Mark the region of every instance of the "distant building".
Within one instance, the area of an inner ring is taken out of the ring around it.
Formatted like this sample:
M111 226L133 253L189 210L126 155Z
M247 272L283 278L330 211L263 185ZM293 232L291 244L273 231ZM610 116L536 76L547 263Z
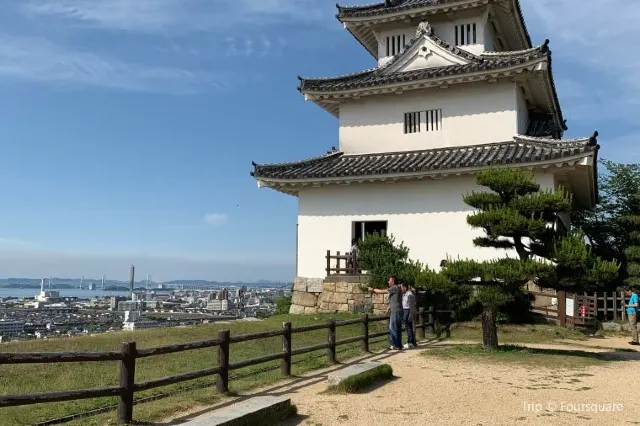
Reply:
M18 334L24 331L25 321L10 321L0 320L0 335L11 334Z
M135 311L140 309L140 301L125 300L123 301L118 302L118 311Z
M227 311L231 309L233 309L233 303L226 299L224 300L217 299L208 302L207 305L206 309L212 311Z
M58 291L45 291L44 288L44 278L43 280L42 278L41 283L40 293L36 296L36 300L40 302L47 302L59 299L60 296Z
M142 329L158 327L162 325L162 324L156 321L144 320L140 319L138 311L125 311L125 315L122 329L126 331L133 331L136 329Z
M219 300L224 300L228 299L229 295L228 289L224 288L218 293L217 298Z

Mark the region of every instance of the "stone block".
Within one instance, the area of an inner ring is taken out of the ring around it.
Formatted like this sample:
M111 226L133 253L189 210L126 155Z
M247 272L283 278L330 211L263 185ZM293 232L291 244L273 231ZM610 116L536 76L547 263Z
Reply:
M631 329L631 328L628 322L621 324L621 331L630 331ZM637 324L636 327L637 330L640 330L640 324Z
M313 314L317 313L317 308L315 307L305 307L304 309L304 313L307 314Z
M327 377L329 386L334 386L340 384L343 380L357 376L365 373L378 367L383 364L374 361L370 361L351 365L345 368L329 373Z
M353 302L363 303L365 299L365 294L350 294L349 297L349 299L355 301Z
M304 314L304 312L305 308L303 306L295 305L292 304L290 307L290 314Z
M346 303L342 304L337 304L338 308L337 309L338 312L349 312L349 305Z
M315 307L317 302L317 296L314 294L306 292L302 292L294 291L292 297L292 302L291 300L292 305L298 305L306 307Z
M307 292L307 279L303 277L296 277L295 282L294 280L293 291Z
M336 286L336 284L335 283L325 282L323 284L323 292L335 292Z
M377 303L373 303L373 309L382 310L386 311L388 309L388 305L386 304Z
M312 293L321 293L323 290L323 279L321 278L309 278L307 281L307 290L305 291Z
M339 282L337 283L336 284L336 292L341 292L345 293L349 292L349 283Z
M622 325L618 323L614 322L606 322L602 323L602 329L606 331L615 331L617 332L622 330Z
M286 412L291 410L291 399L287 397L266 395L264 396L257 396L237 402L209 413L200 416L181 424L192 426L216 426L249 425L260 424L261 420L267 415L276 412Z
M374 294L376 293L372 294L372 300L374 304L383 304L387 302L385 299L386 295L382 294Z
M348 283L348 292L354 294L363 294L368 292L367 290L367 286L363 284L355 283Z
M350 295L347 293L334 293L333 296L333 302L342 304L347 303L348 299Z
M327 310L330 312L334 312L338 311L339 305L339 304L331 302L330 302L328 303L327 304Z

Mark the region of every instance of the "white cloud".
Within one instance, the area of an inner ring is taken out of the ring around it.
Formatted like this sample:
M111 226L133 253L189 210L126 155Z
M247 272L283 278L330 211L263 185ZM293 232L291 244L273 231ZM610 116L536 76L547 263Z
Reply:
M571 72L565 79L558 81L560 99L577 109L570 115L582 119L602 121L611 118L626 122L635 122L637 114L640 113L640 81L637 77L640 66L640 58L635 52L640 41L640 28L637 24L637 16L640 16L640 2L633 0L601 0L595 1L573 0L523 0L524 13L529 23L528 27L549 37L555 60L562 54L562 59L570 62L572 67ZM602 117L602 113L611 115L611 117ZM585 70L589 74L591 78L585 76ZM601 114L595 114L597 108Z
M320 0L193 0L14 0L5 5L4 16L15 16L15 26L11 17L0 25L0 78L50 84L67 87L101 87L131 91L147 91L163 93L199 93L205 90L228 88L249 81L243 75L252 71L248 66L238 72L222 61L207 61L217 50L239 58L264 58L280 53L284 45L281 36L270 38L269 29L277 27L280 35L284 24L324 24L330 22L338 28L334 18L334 6Z
M25 10L32 15L42 15L62 17L75 22L111 29L150 33L183 33L197 31L220 32L240 26L253 25L259 27L292 20L303 23L327 21L332 18L335 11L335 5L322 0L132 0L25 0L24 5Z
M227 223L228 219L228 215L221 213L208 213L204 215L203 220L206 224L213 226L221 226Z
M64 85L104 87L138 91L157 91L173 93L187 93L195 91L198 86L208 86L212 88L226 88L227 79L204 72L198 72L175 67L163 67L143 65L124 62L116 58L110 58L92 53L69 49L40 38L16 37L0 33L0 75L5 79L17 79L35 82L51 82Z

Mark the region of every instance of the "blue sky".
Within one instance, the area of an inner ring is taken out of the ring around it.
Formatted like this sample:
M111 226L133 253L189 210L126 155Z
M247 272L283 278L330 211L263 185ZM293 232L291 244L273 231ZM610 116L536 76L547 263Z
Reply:
M258 187L249 175L252 163L294 160L321 154L337 143L337 120L299 95L296 76L334 76L374 66L374 61L335 19L335 6L323 0L3 0L0 6L0 190L0 276L97 276L126 279L131 262L142 278L149 272L154 279L196 278L221 280L290 279L294 278L296 198ZM640 40L640 30L633 17L640 15L640 2L633 0L582 1L578 0L522 0L525 17L535 45L551 39L555 80L569 129L565 137L590 135L599 129L602 157L625 162L640 162L638 115L640 111L640 60L634 53Z

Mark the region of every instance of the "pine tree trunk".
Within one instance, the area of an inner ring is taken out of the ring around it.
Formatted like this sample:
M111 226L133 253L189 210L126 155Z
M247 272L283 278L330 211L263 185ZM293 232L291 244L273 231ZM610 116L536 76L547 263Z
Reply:
M498 350L498 342L496 320L496 315L497 313L495 309L484 309L482 315L483 349L486 350Z

